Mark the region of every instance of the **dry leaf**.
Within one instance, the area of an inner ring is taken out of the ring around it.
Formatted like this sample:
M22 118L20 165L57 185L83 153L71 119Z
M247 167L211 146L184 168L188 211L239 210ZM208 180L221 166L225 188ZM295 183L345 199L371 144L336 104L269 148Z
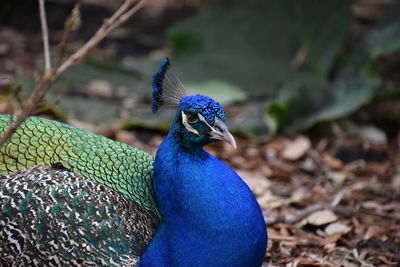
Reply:
M282 152L282 157L287 160L296 160L302 157L311 147L311 143L309 139L304 136L300 136L293 141L286 144L283 151Z
M322 211L317 211L308 216L307 221L309 224L317 226L324 225L329 223L334 222L338 219L336 215L330 210L320 210Z
M332 252L336 249L336 243L326 243L328 244L324 245L324 248L326 251L331 253Z
M322 156L323 161L327 164L332 168L337 169L343 168L343 163L340 159L336 158L331 155L327 153L323 153Z
M342 234L340 233L337 233L330 235L326 237L321 241L320 245L325 246L329 244L336 244L337 241L341 238Z
M257 200L259 204L262 208L268 208L275 209L280 207L286 204L286 200L281 197L277 196L273 194L268 189L263 195L257 198Z
M289 198L288 203L299 203L310 196L310 194L309 190L303 187L302 187L295 189L295 190L291 195L290 200Z
M345 234L349 232L350 232L351 228L348 226L344 224L340 223L330 223L325 229L325 233L328 235L337 234L335 233Z
M266 190L270 185L270 183L268 179L263 175L259 173L251 172L243 170L238 170L237 172L239 175L250 188L256 196L261 196Z
M385 263L389 265L395 265L396 263L391 261L384 256L382 255L383 256L379 256L377 257Z
M320 265L319 261L318 261L314 259L305 258L301 258L299 262L299 264L303 265L312 266L320 266Z
M394 188L400 188L400 173L395 174L392 178L392 184Z
M364 240L368 240L372 238L378 238L378 239L382 237L383 233L381 227L374 225L368 228L363 238Z
M335 171L331 171L326 174L327 178L328 178L338 184L342 184L346 179L347 178L347 174L344 172Z

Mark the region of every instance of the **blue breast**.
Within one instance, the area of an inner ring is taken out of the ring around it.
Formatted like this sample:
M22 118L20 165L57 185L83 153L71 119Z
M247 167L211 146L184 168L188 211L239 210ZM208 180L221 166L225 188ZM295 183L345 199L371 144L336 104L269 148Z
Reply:
M164 217L164 221L143 256L139 266L261 266L266 248L267 236L264 220L259 206L249 188L232 169L202 149L195 152L182 149L174 140L170 134L160 146L155 160L154 177L154 187L158 203Z

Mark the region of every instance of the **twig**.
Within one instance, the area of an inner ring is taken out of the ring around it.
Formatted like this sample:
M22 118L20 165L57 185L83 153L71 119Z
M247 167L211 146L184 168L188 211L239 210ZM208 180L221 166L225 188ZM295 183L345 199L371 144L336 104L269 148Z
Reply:
M81 24L80 3L76 3L69 17L66 21L65 29L64 29L61 41L59 45L59 53L57 62L55 67L56 69L59 67L63 60L66 52L70 33L74 32L75 31L79 28Z
M82 46L78 51L73 54L59 67L55 71L54 75L57 77L68 68L72 65L80 61L88 52L91 49L100 42L111 32L125 22L134 14L141 8L144 6L145 0L136 2L138 3L132 7L125 13L121 15L116 19L114 18L114 22L112 24L108 24L110 20L105 20L99 30L93 35L91 39ZM131 0L127 0L126 2L132 2ZM116 11L120 13L119 9ZM113 15L111 18L115 16Z
M8 127L6 132L4 134L0 139L0 146L2 146L12 135L25 119L29 116L36 105L44 96L54 81L51 75L47 76L45 79L37 84L25 105L19 117Z
M278 235L274 234L268 234L268 238L269 240L280 241L297 241L298 239L297 237L293 236Z
M107 23L110 24L114 23L116 19L120 17L134 2L136 0L126 0L116 12L108 19ZM107 24L102 24L105 25Z
M104 20L103 24L90 40L83 45L78 51L73 54L63 63L54 70L51 69L51 65L46 63L50 61L50 56L45 47L46 70L49 66L49 71L46 71L46 74L42 79L35 87L32 93L24 106L20 116L10 125L5 133L0 139L0 146L2 146L13 134L22 123L31 113L37 104L41 101L48 91L55 80L67 69L74 64L75 64L85 57L89 50L91 49L104 39L108 34L125 22L143 6L146 0L138 0L134 6L129 9L133 2L133 0L126 0L122 6L108 19ZM44 0L38 0L41 5L41 21L44 20L44 24L41 25L46 29L42 31L43 36L43 40L48 40L47 35L47 28L46 17L42 13L45 14L44 5ZM124 10L128 10L124 14Z
M49 76L51 71L50 51L49 46L48 29L46 16L45 5L44 0L39 0L39 5L40 19L42 32L43 44L44 48L45 68L45 76Z

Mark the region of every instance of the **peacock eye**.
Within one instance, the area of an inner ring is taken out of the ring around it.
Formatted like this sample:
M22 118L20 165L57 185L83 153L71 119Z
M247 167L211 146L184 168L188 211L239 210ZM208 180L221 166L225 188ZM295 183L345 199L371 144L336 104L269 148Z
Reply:
M187 122L190 124L194 124L198 122L199 120L198 116L197 115L197 114L192 113L188 113L187 116Z

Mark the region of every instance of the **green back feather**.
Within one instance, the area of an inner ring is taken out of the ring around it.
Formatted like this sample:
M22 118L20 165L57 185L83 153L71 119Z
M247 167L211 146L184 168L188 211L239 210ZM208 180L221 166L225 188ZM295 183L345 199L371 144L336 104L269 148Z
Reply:
M156 217L161 218L155 202L152 187L153 157L145 152L138 149L83 130L58 122L37 117L28 117L12 136L0 149L0 174L8 174L15 171L42 165L49 166L59 166L105 185L120 193L126 198L133 201L148 211ZM16 118L8 115L0 115L0 136L6 131L12 120Z

